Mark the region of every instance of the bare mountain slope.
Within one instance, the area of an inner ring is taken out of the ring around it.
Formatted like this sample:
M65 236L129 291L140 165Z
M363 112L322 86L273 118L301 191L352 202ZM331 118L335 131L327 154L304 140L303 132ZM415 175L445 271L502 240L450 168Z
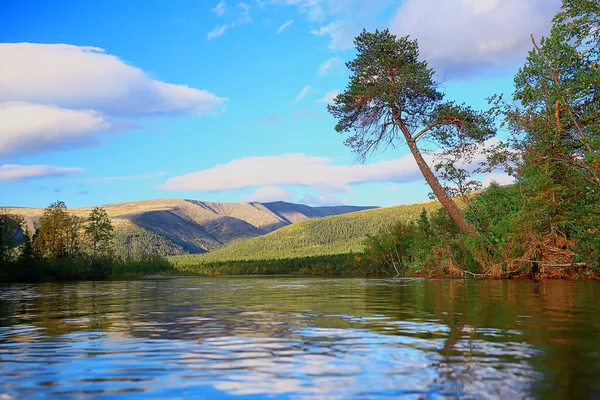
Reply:
M264 203L222 203L180 199L158 199L144 201L110 204L104 206L115 227L118 241L117 246L122 254L136 254L149 251L167 255L189 253L201 253L221 247L234 240L260 236L292 223L309 219L358 211L373 208L345 206L317 207L282 202ZM22 208L9 208L9 212L23 216L31 232L37 224L44 209ZM80 217L86 217L92 208L73 208L68 211Z

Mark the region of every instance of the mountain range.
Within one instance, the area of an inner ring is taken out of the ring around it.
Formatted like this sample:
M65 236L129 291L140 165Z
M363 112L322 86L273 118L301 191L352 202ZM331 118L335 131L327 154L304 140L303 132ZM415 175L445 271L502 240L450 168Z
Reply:
M151 200L110 204L102 206L107 212L115 228L118 251L123 254L129 254L141 251L146 252L150 246L162 255L193 254L203 253L222 247L233 241L261 236L291 224L306 220L372 209L376 207L338 206L310 207L306 205L283 202L270 202L224 203L182 199L159 199ZM7 212L23 217L29 230L34 231L44 210L40 208L28 208L10 207ZM70 213L85 218L91 212L91 208L69 208Z

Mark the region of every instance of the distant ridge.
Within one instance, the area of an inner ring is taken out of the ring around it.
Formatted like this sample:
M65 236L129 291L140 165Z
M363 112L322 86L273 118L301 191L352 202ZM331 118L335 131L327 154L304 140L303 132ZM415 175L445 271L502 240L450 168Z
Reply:
M311 219L377 208L378 207L332 206L313 207L305 205L283 202L271 202L267 203L253 202L229 203L213 202L185 199L157 199L150 200L103 205L112 221L116 231L118 251L123 254L136 255L150 251L164 255L191 254L203 253L223 246L235 240L251 238L261 236L293 223ZM24 217L30 231L36 227L44 209L33 208L8 207L9 212ZM70 208L69 212L82 217L87 216L93 207Z

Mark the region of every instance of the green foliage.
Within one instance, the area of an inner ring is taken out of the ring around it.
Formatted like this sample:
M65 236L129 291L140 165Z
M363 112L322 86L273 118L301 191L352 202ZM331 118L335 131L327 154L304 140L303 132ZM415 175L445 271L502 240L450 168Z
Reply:
M0 210L0 265L8 262L12 259L13 255L12 249L17 245L17 238L23 221L19 216L11 215L5 210Z
M338 121L335 129L339 132L355 132L344 142L363 159L380 146L393 146L396 140L402 137L400 122L409 129L415 129L423 124L423 120L443 98L443 94L437 90L439 85L433 79L433 70L429 68L426 61L420 61L417 41L404 37L397 37L386 30L377 30L373 33L363 31L355 40L357 55L355 59L346 64L352 74L346 91L335 97L333 105L328 106L328 110Z
M469 239L474 237L462 233L444 209L438 208L430 217L424 208L417 221L409 223L399 223L389 230L367 238L364 259L368 267L372 270L376 270L383 274L411 275L418 274L445 276L451 276L455 274L462 274L463 269L473 272L479 271L479 265L473 255Z
M40 219L39 228L32 239L28 231L23 232L23 238L17 257L3 257L0 261L0 281L16 281L25 282L32 281L61 280L103 279L154 274L175 274L172 264L156 253L139 255L135 257L116 257L113 250L113 228L105 210L101 208L94 208L83 225L84 220L69 214L64 203L59 201L49 206ZM17 218L10 218L3 213L0 217L1 226L5 232L1 243L14 243L22 221Z
M234 260L207 262L198 259L185 262L180 258L175 264L175 268L179 271L196 274L213 276L228 275L293 275L316 276L369 276L378 275L376 271L365 270L360 262L362 257L352 254L339 254L337 255L330 255L281 259Z
M556 16L549 36L538 41L532 37L533 46L525 64L515 77L514 102L506 103L496 98L496 109L503 117L512 134L507 145L493 155L493 163L500 164L505 160L514 160L510 172L515 174L520 195L518 211L510 213L499 226L491 227L490 240L494 243L505 243L500 249L507 258L531 258L552 263L584 262L591 267L600 267L600 243L596 230L600 217L600 72L598 64L600 55L600 3L596 0L564 0L561 12Z
M345 142L362 160L381 147L395 146L399 142L407 145L425 179L439 201L463 232L476 233L474 228L467 223L462 212L457 206L448 193L451 184L458 185L459 193L463 195L474 189L478 189L472 180L466 179L467 171L458 166L472 161L480 145L495 134L492 115L475 111L470 107L443 100L445 95L439 91L440 83L433 79L434 72L425 61L419 60L418 42L407 37L397 37L386 30L371 33L363 31L355 40L357 54L355 59L346 64L352 74L346 91L338 95L327 109L339 121L335 127L338 132L352 132ZM438 155L444 160L435 166L441 174L437 177L424 159L417 142L421 138L434 142L443 150ZM439 182L440 177L449 183L445 187Z
M520 185L501 186L494 182L487 189L476 196L470 201L465 213L467 218L485 237L491 244L496 245L506 242L506 238L511 234L514 228L512 223L523 206L523 201L520 192Z
M37 252L41 257L52 260L63 258L74 258L80 255L81 246L80 237L81 219L68 213L65 203L61 201L57 201L46 208L42 216L40 217L39 226L35 236L34 245Z
M102 256L107 257L113 253L112 243L114 236L114 229L105 209L96 206L90 213L88 217L84 228L92 260Z

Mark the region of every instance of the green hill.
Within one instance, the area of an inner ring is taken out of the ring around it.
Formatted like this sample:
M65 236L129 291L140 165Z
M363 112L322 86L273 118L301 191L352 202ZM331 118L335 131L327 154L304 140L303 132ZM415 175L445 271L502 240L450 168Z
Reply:
M424 207L429 212L438 208L439 204L434 201L429 202L389 207L302 221L279 229L263 236L257 237L251 239L234 241L224 247L205 254L172 257L172 261L179 265L199 264L238 260L260 260L307 257L358 252L362 250L364 239L369 235L375 234L390 227L400 221L408 222L418 217Z
M257 202L243 203L222 203L182 199L158 199L151 200L111 204L102 206L107 212L115 228L117 253L124 256L169 255L202 253L222 247L233 241L261 236L280 228L301 221L369 209L373 207L338 206L318 207L282 202L261 203ZM44 208L31 208L5 207L8 213L22 216L29 231L34 232ZM71 208L69 212L83 218L89 214L92 208Z

